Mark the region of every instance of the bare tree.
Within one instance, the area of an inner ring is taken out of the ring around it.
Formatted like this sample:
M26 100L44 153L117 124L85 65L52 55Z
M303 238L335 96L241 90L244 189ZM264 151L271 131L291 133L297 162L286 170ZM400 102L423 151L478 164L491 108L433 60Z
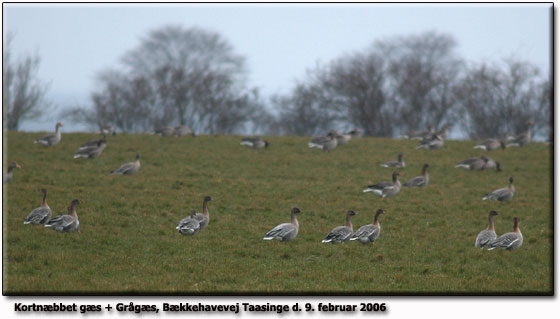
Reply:
M11 47L12 36L8 34L3 45L3 103L3 130L17 130L22 120L39 118L51 104L45 100L45 95L49 86L38 79L38 72L40 64L40 58L38 54L32 55L25 55L20 57L14 61L12 56Z

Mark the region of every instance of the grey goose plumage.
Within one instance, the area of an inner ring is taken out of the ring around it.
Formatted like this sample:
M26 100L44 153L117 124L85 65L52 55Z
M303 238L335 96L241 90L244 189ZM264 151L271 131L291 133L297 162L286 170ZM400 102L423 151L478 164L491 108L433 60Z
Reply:
M338 141L335 135L331 132L329 132L326 136L322 136L313 138L308 144L309 149L310 148L318 148L324 151L324 152L328 152L334 149L338 146Z
M182 136L191 135L192 137L196 137L196 135L192 129L184 125L179 125L175 127L174 128L174 133L177 137Z
M398 177L403 175L398 171L394 171L392 174L392 182L387 181L383 181L376 184L370 185L365 189L364 188L363 192L370 192L377 196L381 197L383 201L387 197L394 196L400 192L401 184Z
M54 134L50 134L35 140L33 144L41 144L47 146L53 146L59 143L61 139L61 133L59 129L63 124L59 122L58 122L55 127L55 132Z
M351 220L352 216L359 214L351 210L347 212L345 225L336 227L330 232L327 235L322 241L322 243L341 243L349 239L353 232L353 228Z
M43 194L43 198L41 206L34 209L30 212L22 224L31 224L35 225L46 224L50 219L52 215L52 209L48 206L47 201L47 190L43 188L41 191Z
M415 177L407 181L404 185L406 187L423 187L428 185L429 183L429 175L427 171L427 170L429 166L428 164L424 164L422 168L422 175L418 176Z
M21 167L18 163L14 162L13 162L8 165L8 168L6 172L3 172L3 183L6 183L12 180L14 172L13 169L16 168L21 168Z
M420 141L419 145L415 148L418 149L434 150L441 149L443 146L444 142L442 137L436 134L433 134L433 135Z
M401 135L402 138L411 139L424 140L422 139L430 138L435 132L433 125L429 125L429 126L428 130L425 130L411 131L403 135Z
M510 183L508 187L501 188L493 191L484 195L482 198L484 200L491 199L489 200L500 201L510 201L513 197L515 192L515 188L513 184L513 177L510 177L509 180Z
M498 248L506 250L512 250L520 248L523 242L523 237L518 225L519 222L517 217L513 217L513 224L514 224L512 232L506 233L491 241L488 245L488 250L492 250Z
M190 216L183 219L179 221L177 226L176 229L183 235L193 235L197 233L200 229L200 225L199 220L195 218L196 214L196 210L191 210Z
M269 145L268 141L265 140L259 137L245 137L247 138L243 138L240 144L241 145L248 146L248 147L256 149L267 148Z
M136 153L136 157L134 162L129 162L122 165L118 168L112 171L111 170L111 174L116 175L130 175L134 174L138 172L140 168L140 154Z
M162 136L171 136L175 135L175 130L173 127L165 126L163 127L161 127L155 130L153 134L159 135Z
M71 204L68 208L68 214L55 217L45 224L45 227L54 229L59 232L71 232L75 231L80 232L80 224L76 210L76 206L79 202L79 200L75 199L71 203Z
M74 159L80 158L84 158L93 159L99 157L103 152L107 145L105 134L102 139L92 141L88 141L87 143L81 145L78 151L74 156Z
M373 243L371 244L375 246L375 241L379 236L381 231L381 227L379 221L379 216L385 212L381 209L377 209L373 222L374 223L362 226L352 235L350 239L351 241L355 240L359 240L363 244Z
M531 126L535 123L532 121L528 121L526 125L527 125L526 131L516 136L510 141L508 143L505 147L521 147L531 142Z
M295 207L291 210L291 221L288 223L283 223L278 225L269 231L264 235L263 240L273 240L273 239L277 240L286 241L293 240L297 236L299 228L299 223L297 219L297 214L301 212L299 208Z
M489 138L477 144L472 148L477 149L481 149L486 151L490 151L495 150L499 148L502 148L502 150L506 148L506 146L504 142L498 139L493 138Z
M403 152L399 152L397 161L392 161L386 162L380 165L383 167L390 168L388 167L398 168L402 168L406 167L406 164L403 158L404 158Z
M493 217L499 215L498 211L491 210L488 217L489 223L487 229L481 231L477 236L475 240L475 247L478 248L483 248L487 246L491 241L497 238L496 232L495 232L494 228L494 224Z

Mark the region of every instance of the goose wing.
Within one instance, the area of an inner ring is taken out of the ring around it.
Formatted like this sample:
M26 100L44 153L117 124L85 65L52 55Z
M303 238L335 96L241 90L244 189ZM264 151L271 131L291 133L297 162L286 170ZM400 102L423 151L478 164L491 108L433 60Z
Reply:
M336 242L342 242L348 239L352 235L352 231L349 227L345 226L337 226L328 234L322 242L331 242L335 243Z
M51 209L48 207L38 207L31 211L31 212L27 217L24 222L24 224L44 224L49 221L50 217L51 217L52 213Z
M178 224L176 228L179 232L180 233L184 235L192 235L199 231L200 229L200 224L198 220L194 218L187 217L187 218L182 219Z
M283 240L287 238L288 238L295 233L297 233L297 229L293 224L289 223L284 223L278 225L264 235L264 240L279 239Z
M512 232L511 233L507 233L502 235L488 244L489 250L492 250L496 248L508 249L512 248L514 244L521 240L519 234Z
M427 182L424 176L418 176L411 179L404 184L405 187L422 187L427 185Z
M495 231L486 230L482 230L478 235L475 241L475 247L478 248L482 248L486 246L493 240L497 238Z

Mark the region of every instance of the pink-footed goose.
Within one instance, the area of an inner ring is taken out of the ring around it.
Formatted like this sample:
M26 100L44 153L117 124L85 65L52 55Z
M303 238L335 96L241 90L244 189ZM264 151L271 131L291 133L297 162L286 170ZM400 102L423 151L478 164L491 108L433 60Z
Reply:
M71 203L71 204L68 208L68 215L61 215L54 218L45 224L45 227L53 229L60 232L71 232L75 231L80 232L80 224L76 210L76 205L80 202L75 198Z
M301 212L299 208L294 207L291 212L291 223L283 223L278 225L264 235L263 240L271 240L275 239L277 240L286 241L293 240L297 236L299 228L299 223L296 215Z
M515 188L513 184L513 177L510 177L509 180L510 183L508 187L502 188L495 190L494 191L484 195L482 198L484 200L491 199L489 200L500 201L510 201L513 197L515 192Z
M505 146L507 147L521 147L527 144L531 141L531 126L535 123L532 121L528 121L526 125L527 125L527 128L525 132L518 135Z
M341 243L349 239L353 232L353 228L351 220L352 216L359 214L351 210L347 212L345 225L336 227L330 232L327 235L322 241L322 243Z
M501 248L505 250L512 250L520 248L523 242L523 237L518 225L519 222L517 217L513 217L513 231L502 235L492 241L488 245L488 250L492 250L497 248Z
M200 225L199 221L195 218L196 214L196 210L191 210L190 216L179 221L178 224L176 228L181 235L193 235L197 233L200 229Z
M504 142L498 139L491 138L483 141L477 144L472 148L477 149L481 149L487 151L491 151L500 148L503 150L507 147L506 146Z
M363 244L373 243L371 244L375 246L375 240L380 236L381 227L379 222L379 218L380 214L384 214L384 211L382 209L378 209L375 215L374 220L372 224L365 225L360 227L352 236L349 240L359 240Z
M363 192L371 192L375 195L381 197L383 201L386 197L390 197L395 195L400 192L401 184L398 177L403 175L398 171L394 171L392 175L392 182L387 181L383 181L376 184L370 185L365 189L364 188Z
M34 141L34 144L42 144L46 146L53 146L59 143L61 139L61 133L59 129L59 127L63 126L64 125L60 122L56 124L55 129L55 133L53 134L47 135Z
M399 152L397 161L391 161L381 164L382 167L386 167L386 168L390 167L397 168L402 168L406 167L406 164L403 158L404 156L402 152Z
M136 153L136 158L134 162L129 162L122 165L118 168L112 171L111 170L111 174L118 175L130 175L134 174L138 172L140 168L140 154Z
M16 168L21 168L21 167L18 163L14 162L12 162L8 167L7 172L3 172L3 183L6 183L12 180L14 172L13 169Z
M245 137L247 138L243 138L240 144L241 145L247 146L251 148L257 149L266 148L269 146L269 143L265 140L259 137Z
M435 150L439 149L443 147L444 142L442 137L434 133L431 137L421 140L419 144L416 148L417 149Z
M489 223L488 227L477 235L475 242L475 247L478 248L483 248L488 245L491 241L497 238L496 232L495 232L494 228L494 224L493 217L499 215L498 211L491 210L488 217Z
M422 175L418 176L415 177L407 181L404 185L406 187L423 187L428 185L429 181L429 175L427 171L427 170L429 166L428 164L424 164L422 168Z
M201 213L197 213L193 218L197 219L200 225L200 231L204 228L209 224L210 218L208 206L208 202L212 200L210 196L205 196L203 202L203 212Z
M434 126L430 124L428 130L420 131L422 130L415 131L411 131L403 135L400 136L403 137L401 138L422 140L430 137L435 133Z
M41 206L36 208L31 211L23 223L28 224L38 225L47 223L50 219L52 215L52 209L48 206L47 201L47 189L40 189L43 194L43 198Z
M308 144L309 149L310 148L318 148L324 151L324 152L328 152L336 148L338 144L338 141L335 135L331 132L329 132L326 136L316 137L311 140Z
M105 134L102 139L90 141L80 146L80 148L76 154L74 155L74 159L81 158L87 158L91 159L99 157L103 152L107 145Z

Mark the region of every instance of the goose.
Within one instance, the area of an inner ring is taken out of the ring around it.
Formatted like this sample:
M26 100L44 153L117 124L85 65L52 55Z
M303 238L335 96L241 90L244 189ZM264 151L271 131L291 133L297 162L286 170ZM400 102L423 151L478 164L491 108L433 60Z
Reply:
M401 184L399 180L398 181L398 177L403 175L398 171L394 171L392 175L392 182L386 181L380 182L376 184L368 186L363 192L371 192L375 195L379 196L383 200L387 197L394 196L400 192Z
M322 241L322 243L341 243L349 239L353 232L353 228L351 220L352 216L359 214L350 210L349 210L346 215L346 222L344 226L337 226L330 232L327 235Z
M95 141L97 143L93 144L89 144L91 143L91 141L85 144L80 147L79 151L74 155L74 159L81 158L87 158L91 159L96 158L102 154L107 145L105 137L105 135L102 139ZM90 146L84 147L86 144Z
M352 235L350 239L351 241L355 240L359 240L363 244L367 244L371 242L373 247L375 244L375 240L379 237L381 229L379 222L379 218L380 214L384 214L384 211L382 209L378 209L375 215L374 222L370 224L362 226Z
M140 154L136 153L136 160L133 162L129 162L122 165L118 168L112 171L111 170L111 174L122 175L130 175L134 174L138 172L140 168Z
M99 139L91 140L81 145L80 144L79 151L86 149L88 149L94 147L98 147L99 143L103 141L106 142L106 136L104 133L101 139Z
M314 148L315 147L321 149L325 152L331 151L332 150L336 148L338 144L338 141L335 135L331 132L329 132L326 136L316 137L311 140L308 144L309 149L310 148Z
M488 228L484 230L481 231L477 236L475 242L475 247L478 248L483 248L488 245L491 241L497 238L496 232L495 232L494 228L494 224L493 217L499 215L498 211L491 210L488 217L489 223Z
M193 137L196 137L196 135L192 130L192 129L184 125L179 125L174 128L174 133L177 137L181 136L190 135Z
M256 149L267 148L269 145L269 143L261 138L257 137L246 137L248 138L243 138L240 144L241 145L247 146Z
M428 185L429 181L429 175L427 172L427 170L429 166L428 164L424 164L422 170L422 175L418 176L415 177L407 181L404 185L406 187L423 187Z
M501 248L507 250L512 250L520 248L523 242L523 237L518 225L519 222L517 217L513 217L513 231L502 235L492 241L488 245L488 250L492 250L497 248Z
M505 146L507 147L521 147L527 144L531 141L531 126L535 123L532 121L528 121L526 125L527 125L527 128L525 132L518 135Z
M291 210L291 223L283 223L278 225L264 235L263 240L270 240L274 239L283 241L287 241L292 240L297 236L299 228L299 224L296 215L301 212L299 208L295 207Z
M175 129L172 127L164 126L166 127L162 127L155 130L154 133L155 134L162 136L173 136L175 133Z
M430 137L422 139L416 149L421 149L434 150L442 148L444 142L442 137L436 134L434 134Z
M455 165L455 168L463 168L469 170L480 170L484 169L488 161L487 157L481 156L483 157L475 157L469 158L460 162Z
M393 167L402 168L406 167L406 165L403 159L403 153L401 152L399 152L397 161L391 161L381 164L382 167Z
M21 167L18 163L14 162L12 162L8 167L7 172L3 172L3 183L6 183L10 181L13 177L14 172L13 171L14 168L21 168Z
M421 140L427 138L428 138L435 133L435 131L433 125L429 125L429 129L428 130L420 131L411 131L401 136L402 138L411 139L416 139Z
M68 215L61 215L54 218L45 224L45 227L53 229L60 232L71 232L75 231L80 232L80 225L78 217L75 206L79 204L79 200L75 199L71 202L71 204L68 208Z
M176 229L183 235L193 235L197 233L200 229L200 225L199 221L195 218L196 212L195 210L191 210L190 216L183 219L179 221L177 226Z
M435 132L435 134L439 136L443 139L446 139L448 135L449 131L449 130L451 127L451 125L449 124L445 124L441 129Z
M506 148L506 146L504 142L500 140L492 138L489 138L477 144L472 148L477 149L481 149L486 151L490 151L495 150L499 148L502 148L502 150Z
M192 218L194 218L199 222L201 231L204 228L209 224L210 218L208 207L208 202L212 200L210 196L205 196L203 202L203 211L202 213L198 213Z
M360 134L360 130L359 129L355 129L351 131L346 133L341 134L336 131L332 131L332 134L336 137L337 141L337 145L343 145L349 142L352 138L357 136Z
M23 224L35 224L33 225L45 224L49 221L52 215L51 209L47 203L47 190L43 188L41 191L43 194L43 200L41 206L33 209L24 221Z
M109 124L108 124L101 127L99 133L105 135L116 135L116 132L113 126Z
M63 124L59 122L58 122L55 127L55 134L51 134L35 140L33 144L42 144L46 146L53 146L59 143L61 139L61 132L59 131L59 127L63 126Z
M508 187L503 188L495 190L493 192L486 194L481 198L484 200L489 199L497 201L509 201L513 198L515 190L513 183L513 177L510 177L509 180L510 183Z
M487 159L486 163L482 168L482 170L487 170L496 169L497 172L501 172L502 171L501 164L491 158L485 158Z

